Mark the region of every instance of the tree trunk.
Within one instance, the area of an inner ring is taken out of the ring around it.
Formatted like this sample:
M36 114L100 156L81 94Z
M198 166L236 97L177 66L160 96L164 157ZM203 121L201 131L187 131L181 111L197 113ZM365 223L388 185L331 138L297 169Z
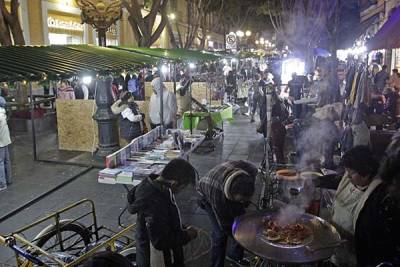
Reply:
M3 11L5 9L5 5L4 0L1 0L0 3L0 44L5 46L9 46L12 45L12 41L9 28L4 16Z
M20 23L18 19L17 19L11 24L9 24L9 28L10 27L14 42L15 45L25 45L25 40L24 38L22 29Z
M204 50L205 48L207 37L207 15L204 15L201 22L202 34L202 38L200 38L200 43L199 48L200 50Z
M137 40L139 47L149 47L158 40L162 33L162 32L166 25L166 7L168 0L153 0L150 11L147 15L143 17L140 11L141 7L137 0L122 0L122 6L128 11L129 15L128 19L129 21L135 37ZM157 13L161 13L162 17L161 21L157 28L153 34L153 29L156 19Z
M336 0L336 4L334 16L334 27L331 38L332 39L331 50L332 57L331 60L332 60L331 65L331 87L333 91L332 94L335 102L340 100L340 91L338 73L338 67L337 50L338 28L339 30L340 16L341 0Z
M169 23L168 21L166 26L168 31L169 39L170 43L172 48L178 48L177 46L176 39L173 32L172 26L170 22Z
M0 44L4 46L8 46L12 45L12 42L9 29L7 24L5 22L2 15L0 13Z

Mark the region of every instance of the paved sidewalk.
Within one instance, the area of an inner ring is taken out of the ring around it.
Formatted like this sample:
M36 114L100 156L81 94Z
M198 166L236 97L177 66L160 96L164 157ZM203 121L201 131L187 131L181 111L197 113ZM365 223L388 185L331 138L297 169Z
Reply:
M0 224L0 233L8 233L43 216L66 206L83 198L88 198L95 202L99 225L105 225L118 231L117 218L126 203L126 191L121 185L106 185L97 183L97 175L98 169L93 169L66 186L6 221ZM0 217L19 206L42 193L65 181L74 175L84 170L86 168L66 165L32 162L31 141L28 135L16 137L12 145L13 183L6 191L0 193ZM250 124L247 117L239 115L232 124L226 123L225 128L225 137L212 153L204 154L193 154L190 159L201 175L203 175L214 166L229 159L235 160L240 159L250 160L258 165L261 159L263 147L262 136L256 133L255 124ZM192 187L177 196L184 223L194 225L209 230L210 226L205 213L197 207L196 201L197 195ZM60 159L60 153L48 150L55 147L56 138L55 134L42 134L39 138L39 153L52 154L54 158ZM15 266L13 259L13 253L8 248L0 247L0 266ZM194 266L208 265L209 259L206 257ZM128 222L134 219L129 216L124 216L124 221ZM38 229L28 235L34 236ZM77 156L71 152L72 158Z

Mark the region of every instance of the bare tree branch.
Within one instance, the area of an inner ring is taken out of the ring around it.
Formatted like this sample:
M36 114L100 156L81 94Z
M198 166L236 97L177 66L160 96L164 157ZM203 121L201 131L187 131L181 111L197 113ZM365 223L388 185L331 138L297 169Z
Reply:
M167 16L165 12L168 0L153 0L151 7L148 14L144 16L142 14L142 8L139 4L137 0L123 0L122 3L123 8L125 8L129 14L128 20L130 24L135 37L138 41L138 45L148 47L152 45L159 38L167 24ZM154 27L156 23L157 14L161 14L161 21L153 32Z

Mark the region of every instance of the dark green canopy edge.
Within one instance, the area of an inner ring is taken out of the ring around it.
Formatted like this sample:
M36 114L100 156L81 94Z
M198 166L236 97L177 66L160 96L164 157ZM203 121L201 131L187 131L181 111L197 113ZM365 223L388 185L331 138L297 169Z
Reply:
M135 54L146 55L157 58L163 60L175 62L198 62L215 61L220 59L220 56L209 52L203 51L199 51L180 49L172 49L150 48L142 48L123 46L109 46L110 48L119 49L117 50L127 51L131 52Z
M114 49L89 45L52 45L50 46L6 46L0 47L0 57L1 61L0 68L0 81L20 81L24 80L33 81L39 81L46 78L50 80L57 80L83 74L107 74L125 70L135 69L145 65L152 65L157 63L157 60L149 56L143 55L139 55Z
M51 45L49 46L6 46L0 47L0 82L25 80L30 81L39 81L44 79L53 80L58 80L84 74L108 74L122 71L135 69L144 66L156 65L164 61L175 62L207 62L219 60L223 57L209 52L178 49L138 48L119 46L102 47L90 45Z

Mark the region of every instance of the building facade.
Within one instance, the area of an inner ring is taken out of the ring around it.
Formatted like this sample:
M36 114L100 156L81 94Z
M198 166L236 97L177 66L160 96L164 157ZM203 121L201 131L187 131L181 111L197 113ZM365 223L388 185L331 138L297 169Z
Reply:
M372 21L365 34L366 38L374 36L385 23L393 12L393 10L400 6L400 0L359 0L360 11L360 15L361 23L367 22L368 20L372 20ZM378 55L382 55L382 59L380 63L388 65L391 69L396 68L400 69L400 47L395 49L386 49L372 52L372 56Z
M97 32L88 24L81 24L81 11L77 5L75 0L19 0L19 14L25 40L27 45L75 44L98 44ZM128 20L128 12L123 9L123 14L121 18L107 33L107 45L115 45L136 46L137 42L134 37L131 27ZM170 0L169 7L170 12L174 12L179 25L184 28L187 27L187 0ZM212 44L211 48L222 48L223 42L223 35L210 32L205 48L208 48L208 44ZM167 29L164 29L159 39L153 45L153 47L170 48L170 40ZM159 15L156 20L156 26L162 19ZM6 0L6 5L9 9L9 1ZM175 28L174 34L178 35ZM144 14L147 12L142 10Z

